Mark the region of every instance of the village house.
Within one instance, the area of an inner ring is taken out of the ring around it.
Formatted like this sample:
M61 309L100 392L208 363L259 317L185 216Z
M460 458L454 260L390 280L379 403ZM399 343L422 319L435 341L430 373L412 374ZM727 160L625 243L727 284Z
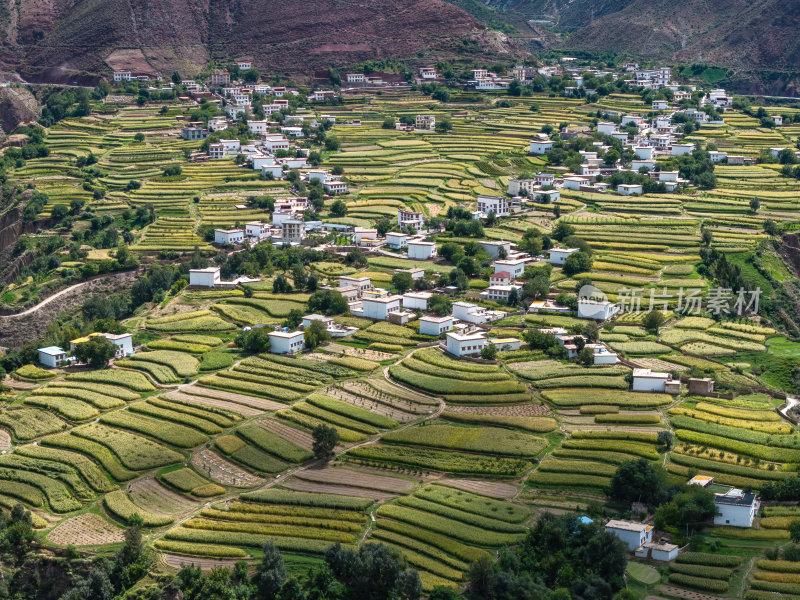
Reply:
M507 257L511 251L512 242L506 241L494 241L480 240L479 244L483 250L493 258L499 258L500 256Z
M530 142L529 153L537 155L541 155L545 154L553 148L554 143L546 134L536 134L535 139Z
M430 299L434 294L430 292L421 291L419 292L406 292L402 297L402 304L404 308L423 311L428 309L428 304Z
M619 184L617 188L618 193L625 195L641 195L643 192L643 186L640 184Z
M607 135L611 135L618 131L619 127L616 123L612 122L598 122L597 129L598 133Z
M497 217L502 217L510 215L510 203L507 197L503 196L495 196L479 195L477 199L477 208L478 212L485 216L486 216L492 213Z
M181 138L185 140L200 140L205 139L208 135L208 130L202 127L196 126L186 126L181 128Z
M512 280L510 273L507 271L499 271L489 276L489 280L490 286L501 285L508 285Z
M656 561L668 562L673 560L678 556L679 548L677 545L668 543L659 543L650 541L635 549L634 553L637 558L649 558Z
M578 302L578 318L589 319L604 321L612 317L620 311L620 306L609 301L605 300L598 300L590 298L579 297Z
M517 298L522 287L517 285L509 284L505 285L491 285L479 294L481 298L498 302L507 302L513 293L517 292Z
M521 345L521 340L517 338L509 337L503 338L493 338L488 340L488 342L495 346L499 352L515 351L520 349Z
M680 380L673 381L670 374L665 372L655 372L650 369L638 368L633 369L632 391L648 392L677 393L680 391ZM677 392L675 389L677 383Z
M488 320L487 312L485 308L469 303L460 301L452 303L452 316L457 319L468 323L479 324L486 323Z
M710 378L688 378L688 390L690 395L707 395L714 392L714 379Z
M226 245L241 244L244 240L244 231L241 229L215 229L214 232L216 244Z
M424 130L431 131L435 130L435 124L436 122L435 115L427 114L416 115L415 122L415 128L418 130Z
M466 334L462 334L450 332L445 334L447 352L457 357L475 355L479 355L486 344L485 334L481 332Z
M273 331L267 333L270 341L270 352L277 354L294 354L301 351L305 348L304 331Z
M419 333L423 335L438 336L453 329L453 316L432 316L424 315L419 320Z
M253 243L260 241L270 236L270 224L257 221L252 221L245 224L245 236Z
M219 284L220 280L220 267L206 267L208 268L196 269L190 269L189 274L189 286L199 286L212 288Z
M524 193L529 196L534 192L535 187L537 184L534 179L513 179L513 178L508 181L507 191L508 195L515 196L521 195L523 191Z
M363 292L373 289L373 286L370 278L368 277L340 276L338 281L339 287L349 287L351 286L356 288L358 297L361 297Z
M715 163L719 163L727 161L728 156L727 152L710 150L707 152L710 160Z
M400 209L398 211L397 223L400 228L411 226L418 230L422 229L424 225L424 213Z
M373 240L377 239L378 235L377 229L369 228L355 227L353 235L354 235L354 241L356 245L361 245L364 240Z
M309 99L314 102L323 102L329 100L333 100L336 96L336 92L332 90L318 90L311 93Z
M58 346L50 346L37 349L39 363L45 366L54 368L59 366L63 362L68 360L67 352Z
M412 280L417 280L423 278L425 274L425 270L421 268L410 268L408 269L394 269L393 273L402 273L400 272L408 273L412 278Z
M132 76L131 71L124 70L120 71L114 71L113 76L113 81L117 82L124 81L131 81L133 77Z
M566 306L560 306L546 299L544 300L535 301L530 304L528 311L529 313L550 312L567 314L571 312L570 308Z
M433 258L437 256L437 251L436 244L433 242L410 240L407 243L407 255L409 259L414 259L425 260Z
M672 144L670 150L670 154L673 156L679 156L692 153L695 149L695 144Z
M548 262L554 265L561 266L565 264L568 257L576 252L580 252L580 248L562 248L558 247L556 248L552 248L547 251L548 255Z
M437 75L436 69L433 67L421 67L419 70L419 75L421 79L426 80L431 80L436 79Z
M535 184L545 187L554 185L555 181L555 174L541 172L534 175L533 179Z
M362 312L360 316L367 318L378 320L389 320L393 313L399 317L406 315L405 319L398 319L402 323L406 322L411 315L402 310L402 296L396 295L385 295L387 296L369 297L362 297ZM391 319L393 322L397 319Z
M588 177L578 176L564 176L562 179L562 184L563 188L575 191L580 191L581 188L590 184L590 180Z
M551 203L560 199L560 191L553 189L555 190L540 190L535 193L532 197L533 200L544 203Z
M755 494L750 492L745 492L740 489L734 488L723 494L715 494L714 503L717 509L717 514L714 518L714 525L725 525L737 527L748 527L752 526L753 521L758 512L760 506L760 502Z
M613 534L627 545L628 549L632 551L644 544L652 541L653 530L653 526L637 522L618 520L610 520L605 526L606 531Z
M104 337L110 341L116 347L115 354L116 357L123 357L132 355L134 353L132 340L133 334L130 333L116 334L96 332L70 341L70 351L74 352L76 348L79 344L84 343L95 337Z
M230 72L219 70L214 70L211 74L210 81L212 86L222 86L229 85L231 82Z
M336 195L342 194L347 192L347 185L345 181L335 178L328 176L323 183L323 188L327 194Z
M508 272L512 280L520 277L524 274L525 267L528 262L528 260L524 258L511 258L509 259L501 259L495 260L492 264L495 273L503 271Z
M304 221L297 219L289 219L282 222L281 227L281 243L285 245L299 245L305 237L306 230Z
M408 234L396 232L387 232L385 237L386 241L386 245L390 248L395 249L399 249L407 246L407 243L410 237Z
M349 73L345 75L345 81L348 83L365 83L365 75L360 73Z

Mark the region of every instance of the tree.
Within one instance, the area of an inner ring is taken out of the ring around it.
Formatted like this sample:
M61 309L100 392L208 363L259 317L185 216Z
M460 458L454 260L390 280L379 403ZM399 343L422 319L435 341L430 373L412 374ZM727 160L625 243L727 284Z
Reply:
M287 293L292 291L292 286L283 274L279 274L273 282L273 293Z
M757 197L753 197L750 201L749 205L752 212L755 213L759 210L760 206L760 202L758 198Z
M800 543L800 520L792 520L789 525L788 530L789 528L790 538L793 543Z
M180 85L182 80L180 74L176 71L174 71L171 76L171 81L176 85Z
M429 299L429 310L435 314L441 316L450 314L452 309L452 301L444 295L436 294Z
M444 118L436 121L435 128L436 132L441 133L446 133L452 130L452 123L449 118Z
M629 504L635 501L640 501L650 505L656 505L663 500L665 489L665 479L662 471L657 470L647 459L632 460L621 465L612 477L608 493L613 500L625 504Z
M330 315L337 315L347 312L349 307L346 299L337 290L318 290L311 295L308 301L307 305L309 312Z
M341 200L337 200L332 203L330 210L330 215L333 217L344 217L347 213L347 205Z
M291 309L284 324L284 325L290 329L294 329L298 327L302 321L304 314L304 312L299 309Z
M396 581L397 593L398 597L402 600L418 600L422 596L423 590L421 580L417 569L407 569L400 573Z
M514 287L510 292L506 303L510 306L516 306L519 302L520 298L519 297L519 293L518 289Z
M593 260L591 256L585 252L579 251L569 255L562 268L563 274L570 276L590 270L592 265Z
M559 221L554 228L550 236L552 238L561 241L570 236L574 235L575 231L574 227L571 226L565 222Z
M713 240L713 235L711 231L707 229L703 228L701 234L701 238L702 242L705 246L709 246Z
M393 286L399 294L402 294L409 289L413 288L413 279L410 273L402 271L393 274L391 281Z
M577 362L584 365L588 366L593 365L594 361L594 353L593 349L587 347L583 347L579 352L577 358Z
M270 345L269 337L264 328L260 327L247 331L243 331L235 336L234 341L236 346L249 353L256 354L265 352L269 349Z
M328 462L334 455L334 450L339 441L340 437L338 431L333 427L323 424L315 426L312 432L313 442L312 447L314 455L317 459L321 459Z
M396 127L396 122L394 118L390 116L389 116L384 119L384 120L382 124L382 128L387 129L395 129Z
M763 227L766 234L773 236L778 235L779 231L777 225L773 220L768 219L764 221Z
M361 249L357 248L346 254L344 261L345 265L354 267L359 268L366 267L368 263L366 257Z
M259 600L276 600L287 578L286 569L282 555L276 547L273 542L267 542L262 546L263 556L256 573L252 580Z
M665 320L665 316L662 311L652 310L645 315L642 321L643 326L650 332L656 334L658 333L659 329L663 324Z
M316 348L324 342L329 341L331 337L324 322L320 320L315 320L304 330L304 340L307 347L312 348Z
M544 333L537 329L528 329L523 332L522 337L528 343L532 349L539 350L546 350L556 345L557 343L555 336L551 334Z
M667 451L671 448L673 443L673 437L671 432L666 430L662 430L658 432L657 440L657 444L664 447Z
M105 337L101 335L90 337L88 341L77 344L74 352L75 356L79 361L88 363L92 367L96 368L105 366L112 357L116 355L117 346Z
M488 360L495 360L497 356L497 346L489 341L481 350L481 358Z
M340 146L340 142L339 142L338 138L332 135L325 136L324 146L326 151L335 151L339 150Z

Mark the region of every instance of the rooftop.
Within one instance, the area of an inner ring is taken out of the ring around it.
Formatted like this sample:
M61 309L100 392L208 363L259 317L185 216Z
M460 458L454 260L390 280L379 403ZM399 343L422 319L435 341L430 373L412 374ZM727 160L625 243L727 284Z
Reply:
M756 499L756 495L736 488L733 488L724 494L715 494L715 504L720 504L736 506L752 506Z
M305 334L301 331L288 331L290 332L282 331L271 331L273 332L268 332L268 336L272 337L285 338L293 338L298 336L302 336Z
M637 532L652 530L652 526L643 523L619 520L611 520L604 526L607 528Z
M50 347L39 348L38 351L45 354L52 355L65 354L65 351L61 348L57 346L48 346Z
M463 341L471 341L484 340L484 332L479 332L467 334L462 334L449 332L445 334L448 337L460 342Z

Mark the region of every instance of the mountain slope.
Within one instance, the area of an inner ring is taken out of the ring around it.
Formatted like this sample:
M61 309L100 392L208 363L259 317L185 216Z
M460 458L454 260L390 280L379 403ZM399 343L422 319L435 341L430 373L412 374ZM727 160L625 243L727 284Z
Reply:
M331 66L344 66L368 59L409 56L419 52L432 53L446 52L462 37L482 27L475 19L460 9L441 0L315 0L309 3L290 0L176 0L157 2L145 0L0 0L0 64L17 67L28 76L53 79L61 72L84 72L90 75L108 72L104 62L115 49L146 61L153 68L166 71L178 68L190 75L210 58L225 60L243 55L253 56L257 68L295 73Z

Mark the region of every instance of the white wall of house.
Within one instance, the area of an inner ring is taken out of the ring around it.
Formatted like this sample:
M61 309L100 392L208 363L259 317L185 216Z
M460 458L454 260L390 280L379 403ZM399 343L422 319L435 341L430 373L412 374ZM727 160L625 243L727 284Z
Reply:
M270 352L278 354L292 354L301 351L305 347L304 334L301 330L294 332L269 332L268 335L270 339Z
M425 335L437 336L449 331L453 328L453 317L432 317L424 316L420 318L420 334Z

